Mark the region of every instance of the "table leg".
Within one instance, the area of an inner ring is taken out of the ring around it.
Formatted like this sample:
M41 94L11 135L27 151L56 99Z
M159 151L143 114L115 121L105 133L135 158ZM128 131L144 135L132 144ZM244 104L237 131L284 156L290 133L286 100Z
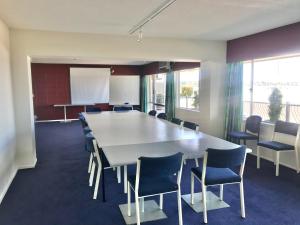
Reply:
M66 113L66 106L64 106L64 122L68 121L67 120Z
M127 165L124 165L124 193L127 193Z
M105 189L105 177L104 168L102 165L102 172L101 170L102 175L101 173L102 181L102 202L106 202Z

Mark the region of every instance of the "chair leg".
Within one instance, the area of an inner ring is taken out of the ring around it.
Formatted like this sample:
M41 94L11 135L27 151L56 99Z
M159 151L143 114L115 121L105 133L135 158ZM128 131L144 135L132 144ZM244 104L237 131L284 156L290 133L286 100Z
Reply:
M276 176L279 176L279 162L280 158L279 160L280 156L280 152L278 150L276 153Z
M139 202L138 193L135 193L135 198L136 212L136 224L139 225L140 225L140 213Z
M121 181L121 168L119 165L117 168L117 176L118 182L120 185Z
M126 194L128 190L127 189L127 165L124 165L124 193Z
M220 201L223 201L223 190L224 186L222 183L220 186Z
M97 195L99 187L99 185L101 174L101 168L99 165L97 171L96 181L94 189L94 192L93 199L97 199Z
M244 194L243 181L241 181L240 184L240 194L241 210L241 217L244 218L245 218L245 207L244 198Z
M130 218L131 215L131 194L130 185L128 181L127 184L127 206L128 212L127 213Z
M92 162L92 166L89 180L89 186L91 187L93 184L94 175L95 169L95 164L96 163Z
M163 194L160 194L159 208L162 210L163 208Z
M194 202L194 175L191 171L191 203L193 206Z
M203 183L202 185L202 192L203 208L203 215L204 223L207 223L207 213L206 198L206 187Z
M296 162L296 170L298 174L299 172L299 161L298 150L299 149L295 148L295 156L296 160L295 158Z
M260 146L258 146L257 149L257 169L260 169Z
M196 167L199 167L199 163L197 158L195 158L195 163Z
M181 188L179 187L177 192L178 208L179 224L179 225L183 225L182 213L182 209L181 196Z
M92 172L91 171L92 163L93 159L93 155L94 154L90 153L90 158L89 160L88 173Z
M187 161L186 163L186 159L184 159L184 165L186 165Z

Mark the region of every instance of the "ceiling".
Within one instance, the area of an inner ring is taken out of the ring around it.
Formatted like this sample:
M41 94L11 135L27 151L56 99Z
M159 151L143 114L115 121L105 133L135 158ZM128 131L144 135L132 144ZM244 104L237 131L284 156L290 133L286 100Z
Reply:
M157 17L146 25L143 30L144 37L163 37L197 39L218 40L228 40L270 29L300 21L300 0L185 0L178 0ZM0 17L12 28L70 32L93 33L120 35L129 35L128 32L131 28L161 4L165 0L87 0L89 1L78 0L0 0Z

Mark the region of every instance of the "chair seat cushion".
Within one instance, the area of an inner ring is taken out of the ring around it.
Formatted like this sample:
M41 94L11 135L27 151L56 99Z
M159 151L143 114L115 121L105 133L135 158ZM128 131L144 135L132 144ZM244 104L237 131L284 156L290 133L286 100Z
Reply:
M258 145L259 146L265 147L276 151L293 150L295 149L294 146L287 144L275 141L261 141L263 142L259 142Z
M250 134L252 133L242 132L237 131L233 131L228 134L229 136L230 137L238 139L249 140L257 140L258 138L258 136L256 135Z
M208 185L223 184L230 183L239 182L241 181L241 177L230 169L228 168L222 168L206 167L206 170L205 185ZM192 168L192 172L201 180L202 176L202 167L198 167L196 168Z
M178 189L178 187L177 183L170 178L164 178L166 177L162 178L146 178L140 179L139 184L139 196L143 196L159 194L161 193L168 192L177 191ZM133 188L135 187L136 176L134 175L135 176L130 176L129 175L128 180Z

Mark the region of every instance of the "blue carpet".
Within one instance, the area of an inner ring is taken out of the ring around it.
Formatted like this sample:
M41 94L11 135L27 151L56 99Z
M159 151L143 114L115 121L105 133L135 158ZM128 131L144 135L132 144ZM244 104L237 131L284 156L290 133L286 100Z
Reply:
M123 192L123 185L118 185L116 179L115 172L106 169L107 203L102 203L100 199L92 200L92 189L88 185L88 175L87 170L89 155L84 150L84 140L79 122L65 123L41 123L36 125L37 154L38 160L36 168L19 171L0 207L0 225L120 225L125 224L118 207L119 203L126 203L126 196ZM229 185L224 187L224 199L232 207L208 212L208 223L214 225L221 225L225 224L236 225L272 225L285 225L300 224L300 177L295 171L281 166L280 177L275 177L275 168L272 163L262 160L260 171L256 169L256 158L248 155L245 171L245 191L246 219L241 219L240 212L239 190L238 185ZM174 225L178 224L176 193L165 196L165 209L168 219L152 222L142 223L146 225ZM202 214L195 213L187 204L183 202L183 219L185 225L201 224L203 220ZM182 184L182 194L190 193L190 167L194 165L192 160L184 169ZM217 187L208 189L217 192ZM200 190L199 184L196 191Z

